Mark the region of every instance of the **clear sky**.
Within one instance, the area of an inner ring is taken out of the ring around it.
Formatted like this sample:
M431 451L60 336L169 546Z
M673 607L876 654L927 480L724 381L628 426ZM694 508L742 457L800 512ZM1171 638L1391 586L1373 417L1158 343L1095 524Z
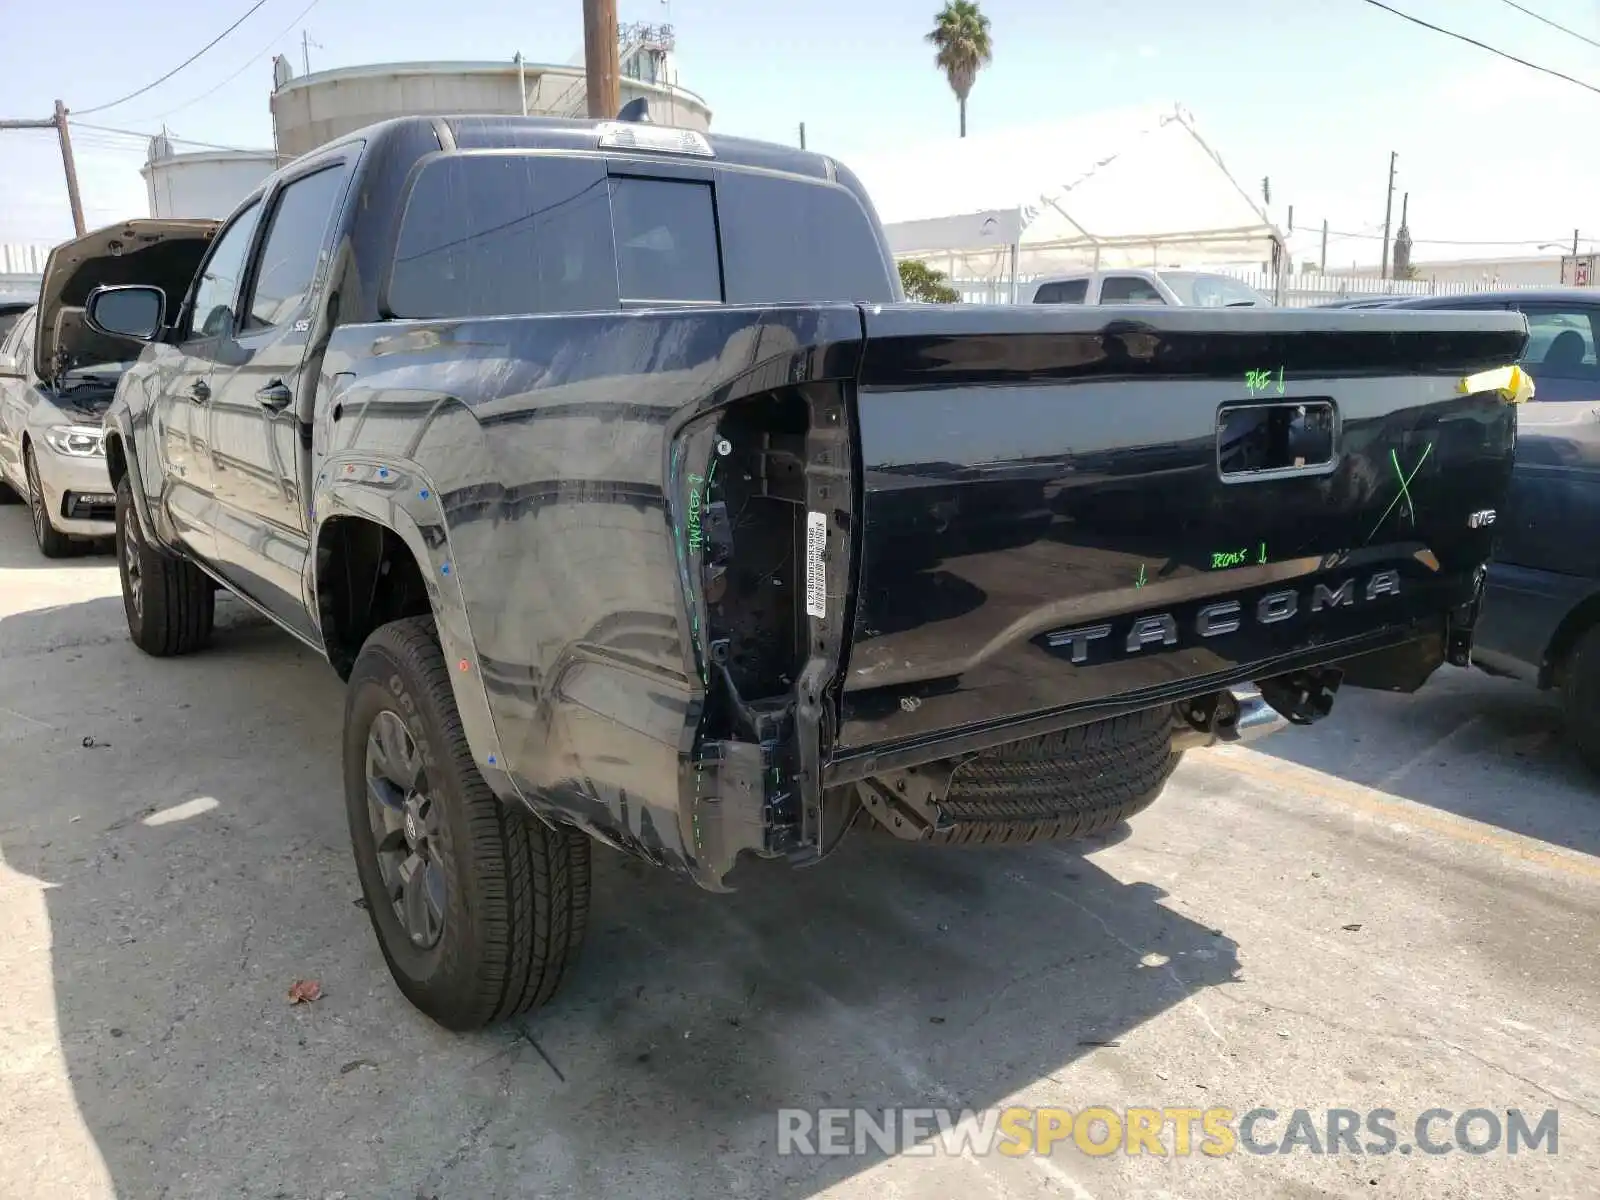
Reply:
M968 109L973 131L1148 102L1181 102L1241 183L1272 178L1272 216L1283 225L1293 203L1298 257L1316 254L1321 222L1365 238L1331 237L1329 266L1377 261L1389 150L1399 152L1398 189L1410 191L1418 260L1534 253L1540 240L1569 242L1576 226L1587 248L1600 249L1600 159L1593 148L1600 94L1534 73L1400 20L1358 0L982 0L992 23L995 60L978 78ZM710 102L717 131L793 142L804 120L810 146L848 160L885 141L925 139L956 128L956 105L923 39L938 0L812 0L780 5L720 0L618 0L621 20L671 20L677 30L680 80ZM268 0L235 31L168 83L73 125L89 226L146 212L141 139L91 130L87 124L154 132L164 122L178 136L233 146L270 146L270 58L281 50L300 68L300 30L310 32L313 70L372 62L441 59L572 61L581 51L581 0L319 0L299 19L309 0ZM57 95L80 113L158 78L223 30L252 0L6 0L0 48L0 117L48 116ZM1386 0L1393 6L1600 86L1600 49L1542 24L1503 0ZM54 134L0 131L0 241L57 241L72 232ZM1521 4L1600 43L1600 0L1519 0ZM1430 244L1430 239L1508 243L1491 246Z

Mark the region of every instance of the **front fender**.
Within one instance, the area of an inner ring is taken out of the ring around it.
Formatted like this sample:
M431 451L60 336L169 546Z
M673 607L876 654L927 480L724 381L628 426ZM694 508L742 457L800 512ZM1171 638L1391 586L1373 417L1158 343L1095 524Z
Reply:
M113 468L111 441L115 439L123 471L130 480L130 489L141 530L159 543L170 545L169 531L153 519L153 511L148 499L138 458L137 444L131 430L126 411L118 411L114 405L104 418L105 439L108 459L108 469L114 491L118 480L117 472Z
M435 487L420 467L412 463L351 453L326 459L313 484L310 514L313 529L306 587L313 615L322 613L315 568L322 534L329 521L341 517L359 517L394 532L410 550L426 582L429 600L445 661L453 666L450 675L455 701L476 766L500 799L525 802L507 770L490 708L484 678L459 581L452 562L444 516Z

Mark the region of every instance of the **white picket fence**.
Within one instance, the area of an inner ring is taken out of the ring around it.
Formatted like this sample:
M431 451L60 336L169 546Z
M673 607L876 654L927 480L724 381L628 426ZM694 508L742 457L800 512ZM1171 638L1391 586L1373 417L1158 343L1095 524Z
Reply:
M1310 307L1338 300L1391 295L1398 296L1445 294L1454 295L1538 285L1510 285L1494 282L1462 281L1410 281L1354 278L1328 275L1298 274L1286 277L1283 304L1287 307ZM949 281L965 303L1008 303L1012 299L1010 282L958 279ZM1274 278L1268 273L1225 270L1217 272L1232 276L1270 297L1274 289ZM1017 296L1023 300L1031 293L1033 280L1023 279L1017 283Z
M1477 292L1505 290L1517 286L1488 281L1454 281L1361 279L1342 276L1311 274L1298 274L1285 277L1283 304L1288 307L1308 307L1339 300L1386 296L1434 295L1465 295ZM1274 279L1269 273L1255 272L1223 271L1270 297L1273 293Z

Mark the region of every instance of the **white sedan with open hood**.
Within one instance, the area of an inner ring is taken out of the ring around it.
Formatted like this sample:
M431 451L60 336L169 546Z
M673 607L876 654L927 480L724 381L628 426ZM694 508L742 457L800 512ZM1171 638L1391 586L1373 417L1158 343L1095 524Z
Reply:
M138 219L107 227L56 247L46 264L39 301L0 342L0 492L9 489L30 502L35 537L44 555L57 558L71 552L75 539L111 537L114 532L114 498L102 444L102 420L125 368L140 356L142 342L91 329L84 321L84 303L94 288L124 284L151 284L165 293L167 312L177 311L216 228L216 221Z

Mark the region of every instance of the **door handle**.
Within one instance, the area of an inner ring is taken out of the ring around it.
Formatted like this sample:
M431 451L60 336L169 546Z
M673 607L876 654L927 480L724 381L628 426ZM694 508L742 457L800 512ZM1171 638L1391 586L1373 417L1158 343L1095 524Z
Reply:
M272 411L281 411L290 403L293 397L290 388L281 380L274 380L255 393L256 400L264 407Z
M192 399L197 403L203 404L209 401L211 394L211 390L204 379L198 381L192 386L190 394Z

